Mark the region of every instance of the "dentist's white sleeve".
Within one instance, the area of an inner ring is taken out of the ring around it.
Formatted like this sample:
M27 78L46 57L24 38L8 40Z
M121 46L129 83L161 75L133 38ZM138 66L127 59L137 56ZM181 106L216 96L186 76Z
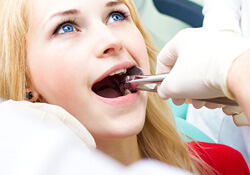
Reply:
M242 12L241 9L243 0L203 0L204 4L203 12L204 16L203 27L210 29L214 29L221 30L226 29L233 30L241 34L240 23L241 16Z

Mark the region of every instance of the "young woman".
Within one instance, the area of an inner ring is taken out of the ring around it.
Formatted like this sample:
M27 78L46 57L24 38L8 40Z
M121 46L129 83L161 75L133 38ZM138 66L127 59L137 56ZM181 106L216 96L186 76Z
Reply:
M144 158L152 158L189 171L199 174L223 173L226 168L237 169L237 174L247 171L244 166L224 167L227 163L244 162L242 156L230 148L219 145L200 143L204 147L210 146L209 151L198 146L193 142L187 144L183 142L175 127L174 118L169 107L155 94L149 94L145 92L133 92L120 88L120 82L133 66L139 66L145 74L154 73L155 49L141 23L132 0L62 0L58 1L44 0L13 0L11 1L1 1L0 8L1 18L0 33L1 61L0 96L5 99L22 100L57 105L63 108L83 124L94 138L98 149L122 163L128 165ZM221 165L213 157L222 150L226 150L221 155L228 161ZM229 155L233 153L238 157L235 161Z

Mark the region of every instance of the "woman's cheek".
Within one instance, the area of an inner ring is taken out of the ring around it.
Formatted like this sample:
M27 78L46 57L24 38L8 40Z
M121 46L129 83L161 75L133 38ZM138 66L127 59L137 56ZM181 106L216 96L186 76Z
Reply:
M135 58L138 65L144 70L144 74L149 74L150 72L150 68L149 59L147 51L147 49L144 38L143 37L139 30L136 27L136 30L134 32L134 36L130 38L132 38L131 42L131 46L134 57Z

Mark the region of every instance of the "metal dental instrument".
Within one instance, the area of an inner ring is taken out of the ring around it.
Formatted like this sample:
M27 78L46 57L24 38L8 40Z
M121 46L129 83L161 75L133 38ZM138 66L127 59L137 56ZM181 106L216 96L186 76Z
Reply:
M136 67L132 68L125 79L124 86L125 88L130 90L132 91L139 90L153 92L157 92L157 84L159 84L164 80L167 75L168 74L150 75L143 75L143 71L138 67L134 66ZM226 97L217 97L219 98L203 99L194 99L197 100L207 102L224 105L238 106L237 102L229 99Z

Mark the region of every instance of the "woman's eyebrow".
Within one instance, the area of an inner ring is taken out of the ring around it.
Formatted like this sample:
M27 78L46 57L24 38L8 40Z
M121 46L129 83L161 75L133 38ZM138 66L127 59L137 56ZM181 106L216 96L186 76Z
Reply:
M106 6L107 7L118 6L116 5L125 4L121 1L111 1L107 3Z
M80 13L80 10L76 9L68 9L70 10L61 11L54 14L49 18L52 18L56 16L65 16L72 15L76 15Z
M48 21L55 17L59 16L63 16L76 15L80 14L82 12L78 9L67 9L69 10L64 10L56 12L53 12L55 13L49 15L43 20L42 25L43 27L47 22Z

